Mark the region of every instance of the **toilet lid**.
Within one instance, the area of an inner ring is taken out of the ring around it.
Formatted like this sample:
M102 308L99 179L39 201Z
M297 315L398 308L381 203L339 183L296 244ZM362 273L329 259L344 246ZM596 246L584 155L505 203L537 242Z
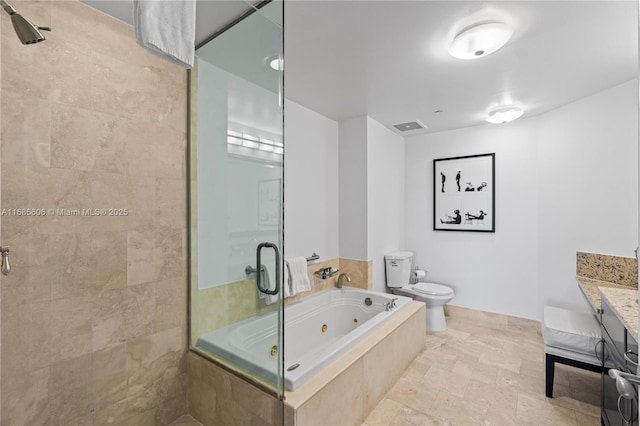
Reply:
M446 286L438 284L432 283L427 283L421 282L423 283L418 283L413 286L413 288L416 292L425 294L442 296L451 294L453 291L452 289Z

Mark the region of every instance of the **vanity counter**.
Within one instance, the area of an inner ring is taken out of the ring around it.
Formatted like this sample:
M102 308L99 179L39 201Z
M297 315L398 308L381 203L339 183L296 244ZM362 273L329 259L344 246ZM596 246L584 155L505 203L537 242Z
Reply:
M637 289L633 289L628 287L624 288L602 287L598 287L602 297L606 299L618 319L620 320L631 336L638 340L638 314Z
M601 311L601 296L599 288L609 288L627 291L632 291L637 292L637 289L628 286L605 281L598 280L581 276L576 277L579 287L591 305L595 312L600 313Z

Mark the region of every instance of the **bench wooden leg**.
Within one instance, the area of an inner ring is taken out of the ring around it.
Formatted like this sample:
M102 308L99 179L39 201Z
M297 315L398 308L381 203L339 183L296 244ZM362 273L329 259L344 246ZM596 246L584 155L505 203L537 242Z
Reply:
M595 365L583 362L546 353L545 362L546 373L545 386L545 391L546 397L552 398L554 381L555 362L570 366L598 373L607 372L609 369L600 365Z
M555 358L553 355L546 353L545 365L546 369L545 392L547 398L552 398L554 382L555 364Z

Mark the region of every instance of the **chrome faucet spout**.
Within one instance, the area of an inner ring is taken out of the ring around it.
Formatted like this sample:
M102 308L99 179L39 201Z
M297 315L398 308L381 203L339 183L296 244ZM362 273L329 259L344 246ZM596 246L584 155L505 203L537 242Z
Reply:
M337 288L342 288L343 284L341 280L346 279L347 283L351 283L352 281L352 279L347 274L343 273L339 275L336 285Z

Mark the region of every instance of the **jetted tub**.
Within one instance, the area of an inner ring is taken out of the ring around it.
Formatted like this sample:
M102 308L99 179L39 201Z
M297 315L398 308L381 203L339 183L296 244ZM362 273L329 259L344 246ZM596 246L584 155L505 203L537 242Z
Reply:
M285 306L284 383L286 389L292 391L345 351L359 339L395 313L413 299L407 297L343 287L342 289L335 288ZM202 335L197 341L196 346L229 360L256 375L275 382L277 375L277 312L271 312L236 323L224 328ZM396 298L396 308L385 312L385 304ZM371 300L371 304L367 305L367 298Z

